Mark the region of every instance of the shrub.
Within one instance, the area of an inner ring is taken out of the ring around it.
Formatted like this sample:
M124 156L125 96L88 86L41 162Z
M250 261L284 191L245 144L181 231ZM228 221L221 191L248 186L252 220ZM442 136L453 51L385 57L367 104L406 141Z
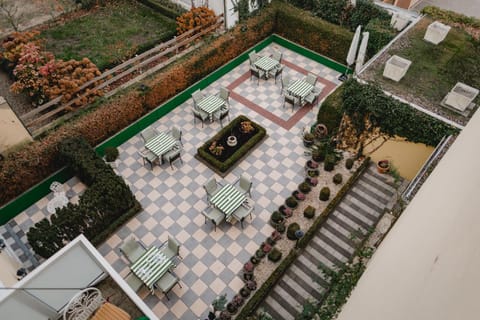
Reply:
M215 23L216 21L216 17L215 12L207 7L201 6L203 7L192 7L192 9L178 17L177 18L177 31L179 35L198 26L207 27Z
M295 233L296 231L300 230L300 227L298 223L291 223L287 228L287 238L291 240L297 240Z
M118 157L119 156L119 152L117 148L115 147L107 147L104 149L105 155L105 159L107 162L111 162L115 161Z
M343 174L338 173L336 174L335 174L333 178L333 182L338 185L338 184L342 183L343 178L342 175Z
M292 196L291 196L286 199L285 203L289 208L293 209L297 207L298 203L296 199Z
M293 213L292 209L284 205L282 205L280 206L278 211L287 218L291 217Z
M265 255L266 253L261 249L257 249L259 250L256 250L255 256L260 259L262 259Z
M354 163L354 159L352 158L348 158L345 163L346 168L349 170L352 168Z
M281 259L282 255L281 250L280 252L277 248L273 248L271 252L268 255L268 259L273 262L277 262Z
M60 149L63 159L77 174L89 188L81 196L78 205L69 204L66 208L58 209L56 213L42 220L29 229L27 236L29 243L37 254L45 258L49 257L82 232L92 243L97 244L102 241L117 227L117 220L124 221L123 216L133 209L138 211L139 205L132 193L121 177L116 175L110 167L100 158L96 154L84 139L76 138L70 138L63 142Z
M312 152L312 159L317 162L321 162L324 161L325 155L325 154L324 150L320 149L314 149Z
M250 295L250 290L245 286L241 288L239 294L240 292L240 295L244 298L248 298Z
M284 223L280 223L276 225L276 230L281 233L285 232L286 228L285 224Z
M257 257L253 256L250 258L250 262L254 265L257 265L260 261Z
M390 21L390 16L388 11L374 4L372 0L357 0L355 8L352 13L349 24L352 30L356 29L358 25L366 26L371 19L378 18L378 19Z
M310 206L308 206L304 209L304 213L303 213L305 218L312 219L315 215L315 210L316 212L315 208L309 205Z
M338 25L341 24L341 20L344 10L347 5L347 0L321 0L316 2L314 10L314 14L319 17L327 21Z
M271 222L274 224L278 224L284 221L284 216L278 211L274 211L271 216Z
M341 122L343 112L342 108L343 100L343 91L344 85L342 84L323 101L317 115L317 123L321 123L325 124L328 129L329 127L329 133L334 134L337 132Z
M299 186L298 188L302 193L307 194L311 191L311 186L306 182L302 182Z
M320 192L319 197L319 199L323 201L327 201L329 199L330 195L330 189L327 187L323 187Z
M397 32L394 28L390 26L390 22L387 20L383 20L376 18L371 20L365 27L364 31L369 33L369 39L367 49L367 56L372 57L378 52L394 38Z
M325 158L324 166L324 170L329 172L333 170L335 166L335 156L331 154L328 154Z

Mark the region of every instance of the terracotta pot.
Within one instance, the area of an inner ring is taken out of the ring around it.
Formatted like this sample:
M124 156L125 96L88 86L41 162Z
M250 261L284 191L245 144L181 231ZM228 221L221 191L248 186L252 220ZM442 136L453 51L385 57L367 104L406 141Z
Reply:
M384 174L389 172L390 168L390 164L388 160L381 160L377 162L377 168L378 172Z

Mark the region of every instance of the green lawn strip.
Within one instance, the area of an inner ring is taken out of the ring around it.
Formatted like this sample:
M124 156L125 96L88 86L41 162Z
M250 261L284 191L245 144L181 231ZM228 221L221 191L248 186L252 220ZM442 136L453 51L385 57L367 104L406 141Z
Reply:
M175 33L176 25L175 21L162 15L139 3L122 1L121 4L110 4L86 16L68 21L64 24L53 27L42 32L41 36L45 41L46 48L54 54L56 58L66 60L73 59L80 60L84 57L88 57L101 70L134 54L145 50L156 44L172 37Z
M424 21L419 22L419 26L414 29L409 35L408 45L401 48L392 50L389 52L412 61L412 63L405 76L397 83L395 83L395 87L411 96L416 96L423 97L429 101L436 103L440 103L457 82L462 82L473 87L480 88L480 78L477 76L480 71L480 46L474 44L469 35L458 29L452 28L444 41L437 45L432 44L423 40L427 26L431 23L431 20L427 19ZM392 82L383 78L383 65L376 70L376 79L383 84L388 84Z

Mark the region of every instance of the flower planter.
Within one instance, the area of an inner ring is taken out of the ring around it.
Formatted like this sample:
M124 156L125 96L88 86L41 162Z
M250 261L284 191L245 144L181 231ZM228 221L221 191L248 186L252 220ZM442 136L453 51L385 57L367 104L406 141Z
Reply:
M383 174L388 173L390 169L390 165L388 160L381 160L377 162L377 168L378 172Z
M323 124L317 124L314 131L315 136L320 139L326 137L328 133L327 127Z
M237 145L237 139L236 137L232 135L233 136L229 136L226 141L227 141L227 145L231 147L233 147Z

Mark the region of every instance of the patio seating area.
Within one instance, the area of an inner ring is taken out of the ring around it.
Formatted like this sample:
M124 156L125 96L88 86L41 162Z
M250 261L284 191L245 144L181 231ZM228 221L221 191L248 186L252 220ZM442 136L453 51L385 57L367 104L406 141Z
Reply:
M272 73L256 63L260 79L251 80L250 60L245 61L210 85L195 93L188 100L135 136L118 147L120 154L115 171L125 179L143 208L141 212L122 227L97 249L132 287L160 319L206 319L210 303L219 295L225 293L230 298L244 285L239 276L243 265L272 231L268 222L271 213L279 207L304 178L305 154L301 135L304 127L315 123L318 103L339 85L338 77L340 73L283 47L274 43L257 53L274 61L283 69ZM197 149L223 127L222 121L242 114L266 128L268 137L229 173L219 184L220 178L194 157ZM8 223L10 228L17 231L19 237L27 243L25 234L32 225L48 215L47 205L54 195L50 194ZM152 260L166 262L161 268L161 276L150 277L141 264L142 258L149 259L149 253ZM69 200L74 203L77 197L85 188L75 177L62 186L76 195ZM296 96L302 108L284 108L284 92ZM171 249L173 240L181 247L172 259L156 254ZM305 96L296 88L299 81L310 84ZM232 207L232 194L239 198ZM309 72L314 76L314 82L309 82ZM229 199L227 207L222 204L224 199ZM284 84L284 78L295 80ZM0 232L8 237L2 226Z

